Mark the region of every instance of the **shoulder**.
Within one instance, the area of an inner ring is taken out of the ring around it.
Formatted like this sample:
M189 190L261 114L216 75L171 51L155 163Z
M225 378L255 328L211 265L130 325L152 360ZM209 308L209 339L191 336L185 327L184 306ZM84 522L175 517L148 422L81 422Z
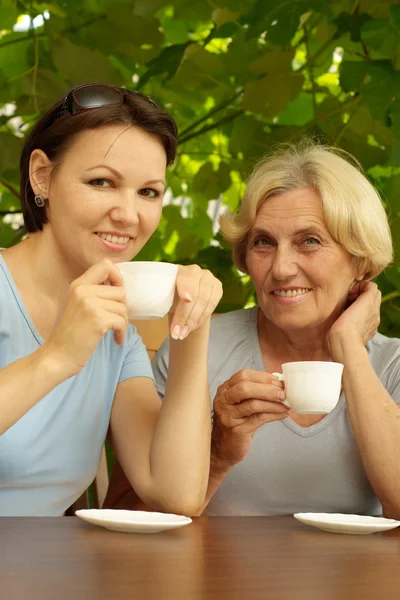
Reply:
M386 369L392 365L400 363L400 339L395 337L388 337L378 333L367 343L367 348L369 359L374 368L382 369Z
M258 307L253 307L249 309L242 309L225 313L217 314L214 315L211 320L211 340L219 340L222 336L225 340L230 337L235 337L239 334L246 334L250 325L256 320Z

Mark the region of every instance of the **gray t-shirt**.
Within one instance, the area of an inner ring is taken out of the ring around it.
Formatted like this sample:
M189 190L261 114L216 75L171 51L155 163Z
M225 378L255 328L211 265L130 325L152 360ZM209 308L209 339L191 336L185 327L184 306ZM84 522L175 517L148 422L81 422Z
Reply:
M335 409L320 422L307 428L301 427L289 418L283 421L266 424L256 431L248 455L229 472L208 505L205 515L281 515L299 512L331 512L382 515L382 508L366 477L348 416L343 392ZM257 307L214 316L212 320L208 366L211 400L215 398L217 387L242 368L265 371L257 331ZM395 402L400 405L400 339L386 337L377 333L367 345L368 357L377 375ZM153 369L159 395L163 397L167 375L168 339L153 359Z

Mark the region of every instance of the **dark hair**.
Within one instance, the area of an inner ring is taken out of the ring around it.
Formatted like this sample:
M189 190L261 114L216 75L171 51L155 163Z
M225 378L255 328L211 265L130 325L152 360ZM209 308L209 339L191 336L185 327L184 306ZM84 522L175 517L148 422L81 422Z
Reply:
M20 164L20 190L21 204L25 227L28 232L43 230L43 225L48 222L45 210L36 206L34 199L35 195L30 184L29 165L31 153L36 149L42 150L52 162L61 158L76 134L87 129L93 129L117 123L126 123L140 128L158 137L164 146L168 165L174 161L178 142L177 135L177 129L174 119L165 111L148 101L144 96L137 94L126 94L123 104L101 107L79 113L74 116L68 112L60 118L56 119L65 98L57 102L39 119L26 138L21 155Z

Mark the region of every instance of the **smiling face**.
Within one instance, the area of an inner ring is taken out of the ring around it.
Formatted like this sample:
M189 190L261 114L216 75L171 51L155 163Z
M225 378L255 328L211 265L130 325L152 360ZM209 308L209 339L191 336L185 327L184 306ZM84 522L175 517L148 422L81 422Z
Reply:
M160 220L165 182L166 154L162 143L154 136L136 127L119 124L81 132L76 136L49 179L48 189L45 193L49 223L44 226L44 234L51 238L51 244L73 267L83 271L104 258L108 258L115 262L129 261L137 254L154 232ZM36 171L34 156L32 162L32 172Z
M287 332L311 328L328 327L338 316L343 309L347 299L348 292L354 282L356 275L351 256L330 236L325 224L322 203L318 194L313 188L308 187L271 196L260 206L253 229L249 232L246 254L247 269L255 286L259 305L264 315L278 327Z

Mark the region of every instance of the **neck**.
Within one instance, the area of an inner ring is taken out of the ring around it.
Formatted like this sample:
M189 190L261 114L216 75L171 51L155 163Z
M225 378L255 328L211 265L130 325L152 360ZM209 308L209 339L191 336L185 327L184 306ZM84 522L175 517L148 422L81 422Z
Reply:
M261 348L271 350L274 356L282 363L286 362L307 361L331 361L332 359L328 350L325 345L325 341L326 335L331 326L331 323L326 323L310 328L299 330L286 331L276 326L273 322L266 318L261 309L258 309L258 331Z
M10 261L13 272L21 282L29 282L40 289L41 293L58 304L62 302L66 295L71 282L82 274L82 269L76 264L67 261L61 250L55 243L50 230L45 227L44 231L32 233L22 242L6 251L6 260Z

